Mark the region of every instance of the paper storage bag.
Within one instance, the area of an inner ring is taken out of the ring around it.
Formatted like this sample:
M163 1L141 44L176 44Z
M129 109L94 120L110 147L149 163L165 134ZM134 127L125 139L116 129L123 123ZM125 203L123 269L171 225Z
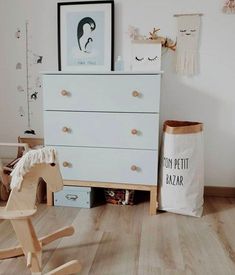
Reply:
M204 163L203 140L203 124L198 122L180 121L165 121L163 129L163 138L160 163L160 171L159 206L159 210L199 217L202 215L203 209L204 176Z

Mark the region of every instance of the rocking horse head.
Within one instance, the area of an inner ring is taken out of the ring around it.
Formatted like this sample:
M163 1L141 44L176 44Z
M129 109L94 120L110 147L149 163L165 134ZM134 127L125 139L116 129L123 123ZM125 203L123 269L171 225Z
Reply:
M63 182L59 167L59 165L57 162L53 162L48 164L44 164L41 166L45 166L42 168L41 175L41 176L47 184L48 188L53 192L56 192L62 189L63 189Z
M63 181L60 173L58 161L55 148L44 148L30 151L25 154L20 160L11 174L12 178L11 183L11 187L12 191L9 198L8 205L14 197L14 202L18 199L20 205L24 205L24 208L34 207L36 198L37 186L39 178L43 178L47 184L48 188L53 192L60 191L63 187Z

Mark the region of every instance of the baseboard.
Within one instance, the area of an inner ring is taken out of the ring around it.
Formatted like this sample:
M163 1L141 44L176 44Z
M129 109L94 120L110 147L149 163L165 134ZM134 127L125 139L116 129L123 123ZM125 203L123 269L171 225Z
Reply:
M204 188L204 192L205 196L209 196L224 197L235 197L235 187L223 187L209 186L205 186Z

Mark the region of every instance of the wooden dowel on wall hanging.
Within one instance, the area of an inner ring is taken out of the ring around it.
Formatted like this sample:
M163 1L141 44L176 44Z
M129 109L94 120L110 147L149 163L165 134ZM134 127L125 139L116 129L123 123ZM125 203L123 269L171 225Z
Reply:
M193 16L194 15L203 16L203 13L191 13L187 14L174 14L174 17L185 16Z

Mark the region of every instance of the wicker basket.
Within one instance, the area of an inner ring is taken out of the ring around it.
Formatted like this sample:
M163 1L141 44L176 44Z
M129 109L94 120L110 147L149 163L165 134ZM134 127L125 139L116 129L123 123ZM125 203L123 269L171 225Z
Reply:
M122 205L133 205L134 203L134 190L116 189L104 189L105 198L107 203Z

